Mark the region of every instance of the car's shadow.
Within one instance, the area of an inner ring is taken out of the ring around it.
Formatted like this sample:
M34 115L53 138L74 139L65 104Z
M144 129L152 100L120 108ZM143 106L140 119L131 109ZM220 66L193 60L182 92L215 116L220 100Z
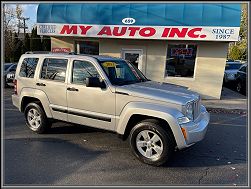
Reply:
M245 130L245 127L237 128L239 127L231 127L231 131L226 132L229 126L225 126L221 126L211 128L213 129L208 129L205 139L190 147L183 150L179 150L173 153L172 158L165 164L161 167L208 167L213 166L226 165L238 163L246 163L247 159L246 158L246 143L245 137L238 145L234 141L230 141L226 138L237 138L239 134L238 130ZM73 134L80 133L84 134L93 133L104 133L104 138L99 140L103 141L102 145L108 146L111 144L106 140L107 136L108 138L107 133L111 133L111 132L103 130L75 124L69 124L64 126L60 126L60 123L54 125L48 134ZM111 139L114 146L122 146L127 149L122 152L126 157L130 152L130 148L128 144L128 138L126 142L118 138L116 134L108 136L111 137L115 137L109 139L111 143ZM221 133L221 137L216 139L215 138L215 133ZM134 158L132 154L132 159Z
M53 123L51 128L47 131L47 134L68 134L81 133L85 133L102 132L106 132L103 130L86 126L76 124L60 122L55 122L57 123Z

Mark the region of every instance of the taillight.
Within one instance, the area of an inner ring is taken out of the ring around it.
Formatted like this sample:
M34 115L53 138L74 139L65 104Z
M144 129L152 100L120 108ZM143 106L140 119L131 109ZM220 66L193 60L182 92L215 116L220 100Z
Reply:
M13 80L14 86L14 94L17 95L17 80L15 79Z

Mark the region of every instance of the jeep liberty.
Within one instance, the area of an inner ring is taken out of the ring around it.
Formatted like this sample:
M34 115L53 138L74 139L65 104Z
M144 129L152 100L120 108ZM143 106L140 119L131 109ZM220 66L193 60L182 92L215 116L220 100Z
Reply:
M206 109L201 103L200 96L196 93L188 90L184 87L171 84L152 81L148 79L133 65L120 58L116 58L107 56L85 55L62 54L50 53L46 54L38 53L26 53L21 56L16 71L14 83L14 93L12 96L12 102L20 111L24 113L26 120L26 125L33 131L37 133L44 133L52 126L52 120L59 120L112 131L120 135L125 140L128 138L132 151L137 158L143 162L152 165L158 166L163 164L168 161L175 149L182 149L190 146L203 139L206 133L210 116Z

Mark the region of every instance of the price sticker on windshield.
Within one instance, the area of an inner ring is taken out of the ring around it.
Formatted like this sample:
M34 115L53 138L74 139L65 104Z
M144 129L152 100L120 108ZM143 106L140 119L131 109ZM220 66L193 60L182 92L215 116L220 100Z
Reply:
M103 65L105 67L116 67L116 63L114 62L104 62Z

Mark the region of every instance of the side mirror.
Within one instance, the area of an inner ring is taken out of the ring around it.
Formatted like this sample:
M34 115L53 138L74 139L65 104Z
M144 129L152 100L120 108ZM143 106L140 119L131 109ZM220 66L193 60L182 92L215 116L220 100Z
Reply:
M95 87L106 88L106 86L104 82L103 81L99 81L101 80L97 77L89 77L87 78L86 79L86 87Z

